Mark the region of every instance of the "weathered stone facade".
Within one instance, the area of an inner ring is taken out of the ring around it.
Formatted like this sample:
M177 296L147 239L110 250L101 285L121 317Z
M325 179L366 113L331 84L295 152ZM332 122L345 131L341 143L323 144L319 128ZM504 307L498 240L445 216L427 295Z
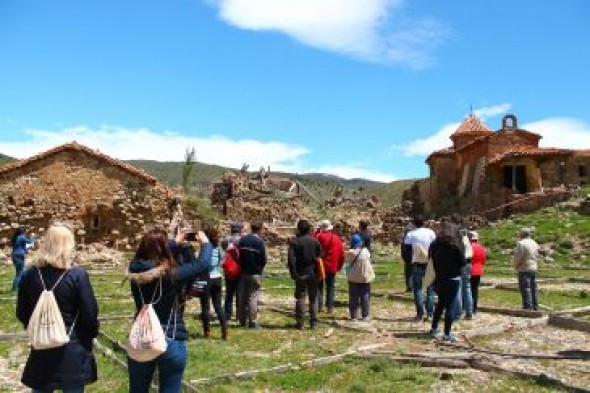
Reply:
M65 221L72 224L79 242L104 242L110 245L131 245L146 228L155 225L164 226L170 217L168 208L173 193L151 176L131 166L77 143L72 142L30 158L0 167L0 236L8 238L16 225L25 225L30 232L42 232L52 221Z
M430 178L416 183L407 198L413 201L416 210L438 214L454 211L465 213L483 213L504 205L513 206L513 212L529 209L525 200L531 200L531 205L543 205L542 199L557 200L567 195L567 189L590 181L590 151L538 147L541 135L519 128L516 116L512 115L505 116L502 121L502 128L493 132L475 116L470 114L452 136L453 146L433 153L425 160L430 168ZM529 199L522 197L529 194Z

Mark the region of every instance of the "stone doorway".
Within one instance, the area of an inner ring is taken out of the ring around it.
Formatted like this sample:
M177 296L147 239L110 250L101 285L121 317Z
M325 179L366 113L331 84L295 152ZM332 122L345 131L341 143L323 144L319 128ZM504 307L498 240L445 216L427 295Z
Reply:
M527 175L526 166L522 165L512 165L508 166L504 166L504 187L509 188L518 193L523 194L528 192L527 181Z

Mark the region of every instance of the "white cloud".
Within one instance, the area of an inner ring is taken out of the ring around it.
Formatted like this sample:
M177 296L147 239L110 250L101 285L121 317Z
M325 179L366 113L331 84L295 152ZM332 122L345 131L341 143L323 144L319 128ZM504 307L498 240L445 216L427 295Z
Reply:
M398 178L390 174L354 166L342 165L325 165L317 168L305 171L308 173L326 173L335 175L347 179L353 179L358 178L371 180L386 183L398 180Z
M185 149L189 147L195 147L197 159L201 162L221 165L239 169L243 163L248 163L252 169L270 165L274 169L286 168L296 164L297 160L309 153L305 147L278 142L265 142L253 140L234 140L221 136L193 137L170 132L158 133L144 128L130 129L114 126L103 126L96 129L85 126L77 126L58 131L34 130L25 130L25 137L18 141L0 142L0 152L19 158L24 158L67 142L74 140L119 159L150 159L160 161L183 161Z
M551 147L571 149L590 149L590 124L580 119L563 117L555 117L538 120L518 127L542 135L540 143L540 147ZM461 122L447 124L442 127L434 134L425 138L412 141L402 145L397 145L392 147L393 150L401 151L407 156L424 156L429 154L436 150L451 146L450 135L459 127ZM481 108L473 112L484 120L503 114L510 110L511 104L502 104ZM498 124L498 127L490 127L493 129L500 128Z
M494 105L476 109L473 111L475 115L479 117L483 121L496 116L505 114L509 111L511 107L511 103L506 103L502 104Z
M551 147L575 149L590 149L590 124L579 119L560 117L548 118L525 124L519 127L542 135L543 137L540 142L540 146L545 147Z
M462 124L458 122L456 123L448 123L441 128L434 134L425 138L412 141L400 146L393 146L394 150L402 150L405 156L414 156L427 155L436 150L442 149L450 146L451 142L449 138L452 133Z
M414 156L427 155L435 151L451 146L450 136L454 133L461 124L461 122L452 122L444 125L434 134L425 138L412 141L401 145L393 146L393 150L401 150L405 156ZM481 108L474 110L474 114L484 121L499 115L504 114L510 110L512 104L506 103Z
M245 163L249 164L251 170L255 170L262 166L270 166L271 170L295 173L325 173L347 178L363 178L386 182L396 180L391 175L359 167L347 165L322 166L311 169L302 162L312 152L306 147L284 143L279 141L235 140L217 135L204 137L188 136L172 132L157 132L143 128L131 129L115 126L103 126L96 128L85 126L75 126L56 131L46 130L25 130L19 141L0 141L0 152L18 158L26 158L73 140L116 158L124 160L137 159L147 159L161 161L183 161L186 147L195 147L197 161L238 169Z
M442 23L432 19L409 19L404 17L402 10L406 0L219 0L208 0L218 8L220 18L229 24L243 29L255 31L274 31L282 33L304 44L317 48L353 56L364 60L394 64L402 64L417 68L421 68L432 63L431 53L448 35L448 29Z

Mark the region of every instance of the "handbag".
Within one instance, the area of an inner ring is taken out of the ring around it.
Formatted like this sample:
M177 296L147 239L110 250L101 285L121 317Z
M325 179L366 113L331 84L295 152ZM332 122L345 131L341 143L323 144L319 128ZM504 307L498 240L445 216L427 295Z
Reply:
M326 277L326 276L323 258L319 257L316 260L316 266L317 280L320 281L324 281Z
M209 271L206 271L197 275L197 277L192 282L187 285L185 292L187 296L192 297L202 297L205 293L209 280Z

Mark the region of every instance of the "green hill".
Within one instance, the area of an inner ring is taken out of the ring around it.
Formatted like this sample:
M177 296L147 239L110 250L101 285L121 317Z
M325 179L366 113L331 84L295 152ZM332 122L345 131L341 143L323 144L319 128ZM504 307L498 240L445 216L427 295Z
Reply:
M383 204L388 206L400 203L403 190L411 185L414 180L401 180L386 184L364 179L344 179L333 175L317 173L303 174L277 173L273 171L274 175L288 177L300 182L315 195L318 199L323 200L330 198L339 186L344 186L344 195L376 195ZM180 186L182 182L182 162L160 162L148 160L132 160L128 163L147 172L166 184L173 187ZM197 163L194 178L194 183L198 192L203 195L209 195L211 184L222 177L227 168L215 165Z
M384 206L399 204L404 190L412 184L413 180L401 180L388 183L384 183L363 179L344 179L334 175L318 173L301 174L279 173L272 174L291 178L300 182L321 200L329 199L339 186L344 186L344 195L351 196L376 195ZM150 160L131 160L126 162L152 175L162 182L172 187L176 187L182 185L182 162L161 162ZM228 169L222 166L206 164L197 162L194 174L194 185L200 195L209 195L210 189L213 182L221 178ZM0 165L13 161L15 159L0 153Z
M14 158L8 156L0 153L0 165L2 165L9 162L14 161Z

